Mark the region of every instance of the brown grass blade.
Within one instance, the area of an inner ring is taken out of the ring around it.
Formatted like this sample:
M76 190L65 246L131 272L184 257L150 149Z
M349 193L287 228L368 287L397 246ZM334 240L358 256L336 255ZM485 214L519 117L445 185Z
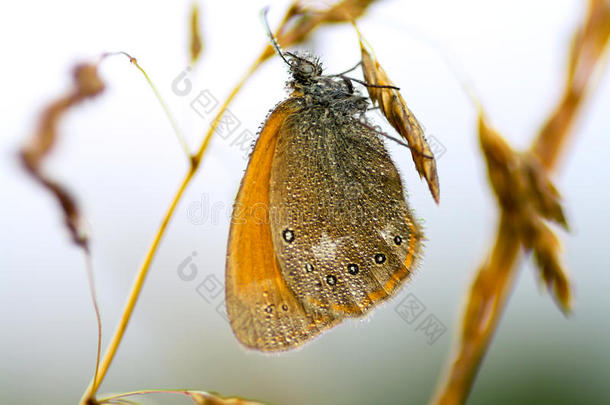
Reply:
M62 208L65 223L75 244L87 249L88 245L88 239L79 207L70 192L63 186L48 176L42 168L45 158L50 154L59 136L57 129L59 122L70 109L85 101L98 95L104 90L104 82L98 77L97 65L91 64L79 64L73 70L73 88L53 102L42 112L36 131L20 151L21 160L25 168L40 184L54 195Z
M549 173L536 156L530 153L523 154L521 171L527 185L527 201L531 202L535 211L545 219L555 222L567 230L568 226L567 222L561 202L561 196L549 177Z
M566 314L570 313L572 306L572 290L566 270L562 265L559 258L561 249L560 242L554 232L546 225L541 221L537 221L532 228L531 246L527 246L533 250L535 262L539 270L538 274L545 285L552 295L559 308Z
M101 355L102 322L96 295L92 262L87 233L81 211L75 199L65 186L51 178L43 169L44 162L51 152L59 137L58 126L62 118L72 109L86 100L96 97L104 91L105 86L98 74L98 64L83 64L75 65L72 72L73 80L73 87L62 96L52 102L45 108L40 116L37 129L20 151L20 156L22 163L31 176L55 196L61 206L64 218L64 222L69 231L73 241L76 245L82 248L85 254L87 275L90 293L96 318L98 334L94 380L97 376Z
M575 118L584 100L591 80L607 48L610 35L610 3L606 0L590 0L585 22L582 27L578 29L574 35L568 61L568 70L563 93L560 101L542 127L532 147L532 151L539 157L543 165L547 168L551 168L555 163L572 127Z
M192 391L189 395L195 404L200 405L264 405L263 403L255 401L248 400L236 397L229 397L225 398L207 393L200 392L196 393Z
M303 6L298 0L293 2L287 11L280 26L275 35L281 47L289 47L305 40L308 36L318 25L327 24L349 22L353 21L363 15L366 10L375 0L346 0L340 1L332 5L325 9L317 10ZM275 54L273 47L269 45L262 54L260 60L262 62Z
M127 403L135 403L127 398L156 394L169 394L180 395L188 397L197 405L264 405L263 403L236 397L222 397L216 394L198 390L174 390L153 389L149 390L140 390L113 395L102 398L94 402L97 404L111 404L124 402Z
M520 246L518 231L514 226L513 219L502 213L495 242L489 257L478 271L475 279L470 288L466 305L464 310L458 342L459 349L455 353L451 368L443 383L442 390L437 391L437 396L430 403L439 405L455 405L465 403L475 379L480 365L493 336L507 300L513 287L516 273L512 270L516 263L519 256Z
M479 111L478 128L480 146L485 157L487 165L488 174L491 185L500 207L505 211L515 213L520 211L519 207L522 202L523 187L521 184L521 178L517 175L519 168L518 156L512 148L506 142L495 129L489 126L482 111Z
M517 239L526 251L533 250L539 272L546 285L553 295L560 309L565 313L569 312L571 305L571 288L565 270L559 263L560 247L559 240L550 228L544 224L544 220L552 220L567 227L558 192L548 177L547 171L531 153L519 154L512 149L497 132L487 124L481 111L479 117L479 137L482 150L486 159L489 179L502 211L505 216L511 219L511 224L516 232ZM511 271L517 271L516 267Z
M431 403L449 405L465 403L473 384L478 369L490 343L513 285L522 246L528 250L532 250L542 280L551 291L558 305L565 313L571 309L571 289L567 274L559 259L560 243L553 231L545 224L545 220L552 220L567 228L566 221L559 200L559 193L550 181L548 171L554 167L569 135L573 123L589 89L595 73L607 48L610 35L610 4L603 0L590 0L588 13L582 27L575 34L570 55L563 96L535 139L529 153L516 154L495 130L486 124L483 114L479 114L479 138L487 163L490 182L498 200L501 214L495 243L490 257L479 271L469 293L462 322L462 332L450 369Z
M198 60L202 52L203 48L203 44L202 37L200 32L199 19L200 9L198 3L194 2L191 8L190 17L190 40L189 45L191 64L195 64Z
M435 201L439 204L440 194L439 183L435 158L425 138L423 130L398 90L391 88L367 87L371 100L379 106L383 114L397 131L407 142L411 151L413 161L420 176L424 178ZM365 47L361 38L360 43L362 58L362 68L366 82L370 85L377 86L395 86L379 63Z
M567 229L567 222L560 201L560 195L550 179L547 171L541 164L538 158L530 153L518 153L511 148L497 132L486 123L482 111L479 115L479 136L481 148L486 159L489 179L500 206L504 210L516 216L521 224L527 224L534 221L537 216L556 222Z

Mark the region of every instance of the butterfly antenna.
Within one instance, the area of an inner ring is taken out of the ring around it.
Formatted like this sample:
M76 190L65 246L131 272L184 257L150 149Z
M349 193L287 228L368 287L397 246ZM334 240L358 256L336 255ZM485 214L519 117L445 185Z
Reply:
M271 42L273 47L278 54L288 66L292 66L290 64L284 56L284 53L281 48L279 44L271 30L267 18L267 14L269 10L268 6L261 9L261 18L267 34Z

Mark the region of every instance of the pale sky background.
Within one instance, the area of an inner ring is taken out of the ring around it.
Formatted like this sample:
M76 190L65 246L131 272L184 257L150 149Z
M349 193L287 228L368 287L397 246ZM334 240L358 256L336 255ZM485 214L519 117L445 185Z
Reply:
M229 139L215 138L201 168L181 202L161 246L123 342L100 392L107 393L149 388L191 388L255 398L277 404L318 404L425 403L433 392L453 342L463 296L494 235L496 211L475 134L475 112L442 55L449 55L477 90L493 123L516 148L526 146L560 94L568 42L584 11L584 0L496 1L471 0L393 1L376 3L358 25L427 132L447 149L438 161L442 203L437 206L416 174L408 151L389 144L409 194L410 205L425 224L427 239L423 261L413 281L364 321L348 321L297 351L269 357L242 349L215 308L222 303L222 295L208 303L197 293L197 285L211 275L223 281L229 211L246 164L243 153ZM35 126L37 114L49 100L65 91L73 63L95 58L103 51L124 50L134 55L152 78L195 149L208 123L191 110L188 102L204 89L221 101L267 42L257 13L268 4L272 26L282 17L288 1L202 2L203 58L190 77L194 86L190 96L173 95L170 84L187 66L188 1L14 2L0 5L0 42L3 56L0 79L0 230L0 404L76 404L91 377L94 363L96 331L82 253L70 243L56 202L25 175L14 156L18 147ZM610 403L610 294L609 226L610 78L606 67L585 107L555 181L562 193L572 233L559 231L575 290L575 313L566 319L538 283L530 261L525 262L495 339L472 392L470 404ZM133 278L187 165L160 105L138 71L119 56L104 63L100 71L109 86L103 95L72 112L61 124L62 138L47 168L76 194L90 226L96 283L103 320L104 348L115 328ZM239 129L255 133L269 110L284 97L285 66L275 57L252 78L230 109L241 122ZM320 55L329 72L343 71L359 59L356 36L348 24L318 29L305 46ZM425 316L435 315L449 330L433 344L396 314L395 307L411 292L426 306ZM194 252L198 276L189 283L178 278L177 267ZM141 401L152 404L189 403L183 398L151 397ZM195 223L190 211L201 215Z

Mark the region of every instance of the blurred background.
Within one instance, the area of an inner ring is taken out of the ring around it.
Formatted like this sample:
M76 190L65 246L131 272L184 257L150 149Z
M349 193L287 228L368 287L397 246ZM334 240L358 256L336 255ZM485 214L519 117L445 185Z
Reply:
M583 17L587 2L574 0L492 2L480 0L387 1L375 3L358 25L427 132L438 158L442 202L438 207L415 172L409 151L388 143L408 190L411 207L424 222L427 239L423 260L411 284L364 320L345 322L299 350L272 356L246 351L237 342L218 307L222 308L225 252L231 206L247 161L238 139L243 132L255 134L270 109L285 96L286 67L275 57L260 68L229 109L238 122L234 133L214 139L198 173L181 202L159 250L133 318L100 394L150 388L189 388L259 399L277 404L319 404L426 403L433 392L453 344L465 293L494 236L497 214L475 132L475 112L445 60L448 56L477 90L493 124L516 147L526 147L561 93L566 57L572 33ZM276 26L288 5L287 1L200 2L204 47L203 59L189 74L193 89L184 96L172 91L172 83L188 66L188 15L191 2L109 1L101 3L60 1L16 2L0 5L0 40L3 52L0 80L0 191L0 404L76 404L93 374L97 333L82 252L71 243L55 200L22 172L15 152L35 127L40 110L70 85L70 69L76 62L95 59L103 51L125 50L135 56L154 81L195 150L213 115L198 115L189 104L201 93L220 103L267 42L258 12L270 4L270 24ZM610 404L610 259L608 255L610 128L610 79L606 67L589 97L555 179L563 197L572 232L561 236L575 291L575 312L566 319L538 282L530 259L525 261L506 311L471 394L469 404ZM139 72L120 56L102 63L101 74L108 84L106 93L71 112L61 124L61 139L46 167L75 194L85 214L91 234L95 277L102 317L104 348L113 333L135 274L188 164L157 100ZM320 55L329 73L345 70L360 59L356 35L348 25L323 26L302 46ZM396 309L415 298L425 307L417 319L404 319ZM149 404L189 403L183 397L155 396L140 399ZM430 338L420 324L429 317L447 330ZM198 272L191 282L179 278L179 267L192 264Z

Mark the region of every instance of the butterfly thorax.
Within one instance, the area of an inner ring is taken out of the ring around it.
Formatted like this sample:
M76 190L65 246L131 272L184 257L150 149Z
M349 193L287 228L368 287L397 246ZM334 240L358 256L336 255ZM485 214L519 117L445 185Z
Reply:
M323 108L330 114L334 116L359 116L365 113L368 107L367 97L363 97L353 87L349 79L339 76L325 76L319 59L310 55L299 55L288 53L291 78L287 84L288 89L292 90L291 96L302 98L306 108Z

